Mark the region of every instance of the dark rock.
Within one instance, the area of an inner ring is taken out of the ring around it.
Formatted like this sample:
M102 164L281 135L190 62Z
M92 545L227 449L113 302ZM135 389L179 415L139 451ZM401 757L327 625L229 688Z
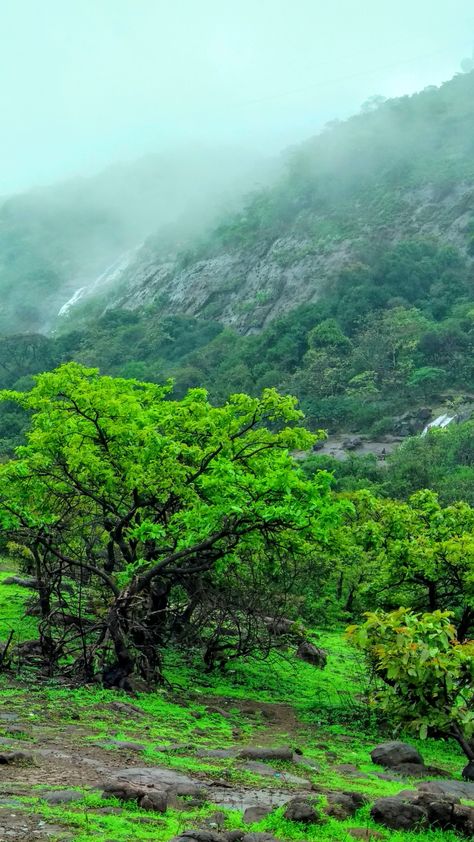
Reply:
M321 823L321 818L315 806L315 802L305 798L295 798L288 802L284 812L285 819L292 821L306 823Z
M320 764L316 760L312 758L303 756L295 753L293 760L295 764L318 773L321 769Z
M142 786L138 786L126 781L113 781L103 785L102 798L106 799L111 798L116 798L122 801L134 801L138 802L146 793L148 791Z
M153 750L160 753L177 752L183 752L188 750L192 748L192 744L188 743L174 743L166 745L154 745Z
M156 812L165 813L167 808L167 798L166 793L152 790L143 795L143 797L138 802L140 807L147 810Z
M342 820L352 817L361 807L368 803L368 798L363 794L355 792L334 791L325 793L328 804L324 809L326 815Z
M299 646L296 653L296 657L306 662L323 670L326 665L327 659L327 653L324 649L317 647L313 644L307 641L303 641Z
M0 765L26 764L33 762L33 757L31 753L20 751L15 751L11 752L0 752Z
M245 834L243 830L237 829L225 832L225 839L229 842L240 842L243 838Z
M278 842L272 834L264 832L251 832L245 834L242 838L242 842Z
M223 842L224 837L218 832L208 829L197 829L193 830L184 831L180 836L175 838L174 842L178 839L189 840L196 840L196 842Z
M427 812L422 807L396 797L386 797L377 799L371 810L371 817L378 823L395 830L412 830L428 826L428 820Z
M134 742L122 741L113 739L106 742L96 744L106 747L114 747L123 750L138 752L146 751L146 746L142 744Z
M412 764L423 765L423 759L417 750L408 744L398 741L391 741L380 744L373 749L371 753L371 758L373 762L386 768L392 768L404 764Z
M305 628L293 620L285 618L279 618L265 617L264 621L270 633L276 636L280 636L289 635L298 638L302 638L305 636L306 632Z
M11 576L2 580L1 584L6 585L15 585L31 589L36 589L38 586L37 580L33 578L26 578L15 576Z
M464 780L469 781L474 781L474 761L470 761L463 769L462 772L462 776Z
M243 815L243 820L246 824L250 824L258 822L264 818L272 812L272 808L266 806L256 805L247 808Z
M217 828L220 830L225 824L227 817L225 813L221 811L216 811L216 812L206 817L203 826L205 828L209 827L211 829ZM242 836L245 834L242 830Z
M453 818L452 827L467 838L472 840L474 837L474 808L464 805L455 805L453 813Z
M363 442L362 437L358 436L353 436L343 441L342 446L345 450L353 450L361 446Z
M287 783L291 783L302 786L309 786L308 780L292 774L278 770L271 766L263 762L255 761L247 761L241 768L252 773L264 776L283 778Z
M243 759L269 761L277 760L288 761L292 761L293 757L293 749L288 746L282 746L284 747L270 748L247 747L240 749L238 756Z
M144 711L138 707L131 704L118 701L115 701L110 703L108 707L112 710L128 716L131 718L144 717L145 715Z

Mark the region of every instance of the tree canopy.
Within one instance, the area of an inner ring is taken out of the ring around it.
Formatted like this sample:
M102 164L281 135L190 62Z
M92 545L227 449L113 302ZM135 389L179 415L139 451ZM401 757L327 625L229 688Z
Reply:
M107 669L126 677L137 671L151 680L160 672L160 649L169 636L193 636L193 621L207 604L208 659L238 655L243 645L243 617L263 618L273 594L275 613L279 610L295 576L294 561L307 555L308 546L328 542L332 526L339 521L346 504L334 502L329 493L330 476L322 472L309 481L296 467L289 451L310 447L316 438L300 426L302 416L292 397L282 397L270 388L257 398L234 394L221 408L210 405L205 390L193 388L180 402L172 399L170 384L160 385L100 376L97 371L71 363L38 377L30 392L2 392L2 398L26 409L32 418L26 444L18 449L16 458L0 467L0 521L4 534L19 547L28 569L35 572L40 590L43 654L53 669L61 662L79 664L86 676ZM227 605L233 606L232 620L226 613ZM266 585L255 588L256 579Z

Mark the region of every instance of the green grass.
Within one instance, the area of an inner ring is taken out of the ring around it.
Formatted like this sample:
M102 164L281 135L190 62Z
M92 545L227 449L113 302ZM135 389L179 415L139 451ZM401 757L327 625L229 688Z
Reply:
M123 764L168 766L198 777L222 778L231 784L256 789L290 787L285 781L285 772L307 778L315 786L367 793L371 801L416 786L416 781L385 781L376 776L381 770L370 762L370 750L377 742L393 734L382 730L373 713L364 714L367 680L360 656L349 647L340 631L319 633L318 641L329 653L327 668L323 672L287 654L283 657L274 653L268 660L244 659L234 664L226 673L206 675L198 663L190 664L174 652L166 654L166 675L171 687L132 698L123 693L107 691L97 686L70 688L51 681L33 687L31 677L0 674L0 704L5 711L16 712L26 731L31 722L43 736L58 738L70 724L78 727L77 736L73 736L75 750L91 751L94 744L115 740L139 742L146 747ZM75 842L112 839L118 842L157 840L164 842L187 828L201 824L216 809L209 805L187 812L169 811L164 816L148 813L131 804L121 805L120 815L100 813L100 807L115 805L113 801L103 802L98 794L86 794L84 801L51 807L39 798L22 799L21 808L46 821L61 824L73 832ZM286 841L349 842L347 828L364 827L380 830L389 842L455 842L457 836L452 832L428 831L406 833L390 831L373 824L367 807L345 823L330 819L323 824L307 827L286 821L279 809L251 829L269 832ZM277 775L264 778L241 768L234 759L198 758L196 749L251 744L281 745L288 743L316 761L319 768L311 771L293 763L272 763ZM8 572L0 572L0 638L12 627L18 641L36 636L36 620L24 616L24 605L30 593L22 587L1 585ZM429 739L421 743L409 736L408 740L419 748L428 764L443 767L455 778L465 762L455 743ZM143 711L143 717L114 710L111 703L116 700L134 704ZM260 705L279 704L280 719L276 723L264 717ZM243 826L240 813L225 810L227 829ZM338 764L354 764L365 777L348 777L337 769ZM8 735L8 723L0 723L0 735ZM157 751L157 746L169 746L166 752ZM225 715L211 709L225 707ZM296 712L285 719L285 710ZM19 747L24 736L18 733Z
M12 575L11 571L0 570L0 641L6 641L13 630L13 642L17 643L37 637L37 618L25 615L25 604L32 595L31 591L20 586L14 585L2 585L3 580Z

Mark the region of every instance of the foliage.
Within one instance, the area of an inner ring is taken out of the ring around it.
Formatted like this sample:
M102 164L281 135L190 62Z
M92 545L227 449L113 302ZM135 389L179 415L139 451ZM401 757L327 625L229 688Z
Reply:
M299 560L307 555L310 544L325 545L344 508L329 496L329 477L322 472L309 482L296 468L288 451L310 446L316 438L297 425L302 417L293 400L266 389L260 399L234 394L222 408L211 407L204 390L193 389L180 401L172 401L169 387L101 376L72 362L51 373L40 375L31 392L5 392L2 397L26 409L32 417L26 445L0 471L0 509L3 531L30 552L28 565L38 578L42 616L40 628L44 654L53 670L63 659L79 661L86 677L107 666L112 683L137 671L150 680L160 671L161 647L172 637L187 646L202 645L207 666L253 650L258 639L263 647L271 645L271 635L264 623L270 593L275 617L283 609L293 585Z
M387 686L378 696L379 702L401 722L419 733L425 739L429 731L450 735L456 739L470 760L474 760L474 751L469 742L474 733L474 642L459 643L448 612L436 611L422 616L402 608L390 613L369 613L363 625L349 627L348 634L353 643L367 653L375 672Z

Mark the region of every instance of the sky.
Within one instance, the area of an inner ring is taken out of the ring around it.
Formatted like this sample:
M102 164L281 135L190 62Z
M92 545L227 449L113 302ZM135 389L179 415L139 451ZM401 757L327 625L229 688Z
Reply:
M370 95L399 96L447 80L459 71L461 60L472 53L474 42L474 3L470 0L267 0L0 0L0 196L79 175L89 175L112 163L152 153L202 144L209 146L239 146L268 155L314 134L329 120L350 116Z

